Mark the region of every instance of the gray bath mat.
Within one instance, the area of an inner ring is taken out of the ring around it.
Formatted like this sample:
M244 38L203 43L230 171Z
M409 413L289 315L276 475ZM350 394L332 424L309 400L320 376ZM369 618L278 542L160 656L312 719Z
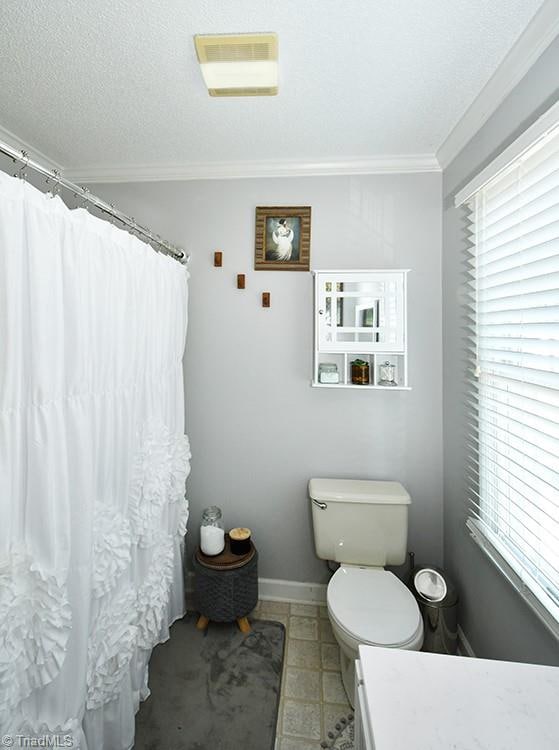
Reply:
M136 741L133 750L273 750L277 719L284 648L285 632L283 624L258 620L252 623L252 633L242 635L235 623L229 624L211 623L205 633L195 629L195 616L188 616L172 625L170 640L155 649L150 662L149 673L150 696L141 706L136 718Z

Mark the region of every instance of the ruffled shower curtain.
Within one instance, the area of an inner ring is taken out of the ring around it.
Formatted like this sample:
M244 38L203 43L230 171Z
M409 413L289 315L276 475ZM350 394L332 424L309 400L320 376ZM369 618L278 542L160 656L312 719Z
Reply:
M190 468L190 449L184 429L182 360L187 322L187 270L174 260L157 253L136 238L81 209L69 210L59 198L45 195L25 182L0 173L0 734L14 737L13 746L55 746L86 750L124 750L133 746L135 711L148 693L148 663L153 645L168 638L170 624L184 613L182 558L188 513L184 484Z

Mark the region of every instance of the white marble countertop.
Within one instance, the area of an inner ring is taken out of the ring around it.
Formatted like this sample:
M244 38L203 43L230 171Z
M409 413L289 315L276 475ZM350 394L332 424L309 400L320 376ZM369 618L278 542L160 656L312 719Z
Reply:
M360 645L359 650L367 710L376 750L559 750L559 668L373 647Z

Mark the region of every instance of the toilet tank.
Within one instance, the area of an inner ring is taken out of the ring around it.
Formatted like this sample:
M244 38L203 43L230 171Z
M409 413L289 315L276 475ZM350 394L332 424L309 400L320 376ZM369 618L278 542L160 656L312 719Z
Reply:
M309 493L311 501L315 549L319 558L341 563L383 567L387 565L400 565L405 562L407 549L408 509L411 502L409 494L400 483L391 481L332 479L313 478L309 482Z

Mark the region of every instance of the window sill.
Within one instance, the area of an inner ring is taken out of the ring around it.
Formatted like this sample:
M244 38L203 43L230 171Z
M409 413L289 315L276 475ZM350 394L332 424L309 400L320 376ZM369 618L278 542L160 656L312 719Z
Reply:
M477 519L469 517L466 524L472 538L498 569L552 634L559 640L559 622L553 614L542 602L514 569L498 547L498 539L493 540L488 532Z

